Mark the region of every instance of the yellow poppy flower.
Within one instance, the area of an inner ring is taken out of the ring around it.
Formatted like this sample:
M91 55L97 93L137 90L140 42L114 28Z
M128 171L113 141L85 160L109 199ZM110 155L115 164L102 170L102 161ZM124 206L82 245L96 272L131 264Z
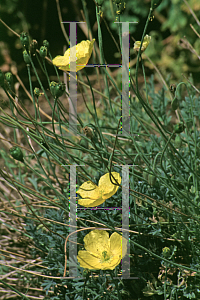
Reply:
M92 53L93 46L95 39L94 39L91 41L87 40L82 42L71 48L68 48L66 52L65 51L64 56L57 56L52 60L53 64L57 66L60 70L67 71L76 71L76 72L84 68L88 62L90 57ZM76 62L76 70L71 68L70 70L70 49L72 49L72 56L71 58L72 62ZM73 50L76 46L76 55L75 52Z
M88 181L82 184L77 192L83 199L79 199L78 202L81 205L87 207L95 207L103 203L107 199L114 195L118 189L119 186L113 184L112 182L115 182L113 178L111 183L110 178L109 172L100 178L98 186L94 184L90 181ZM111 172L111 173L120 185L121 182L121 178L119 173L115 172Z
M151 39L151 36L146 35L144 38L141 50L142 52L145 51L149 44ZM141 41L136 41L134 44L134 50L139 51L141 43Z
M127 239L123 238L123 246L122 243L122 236L115 232L109 237L108 232L103 230L93 230L87 234L84 238L84 246L86 250L79 250L77 258L79 263L81 267L92 270L113 270L120 262L122 258L126 255L127 251Z

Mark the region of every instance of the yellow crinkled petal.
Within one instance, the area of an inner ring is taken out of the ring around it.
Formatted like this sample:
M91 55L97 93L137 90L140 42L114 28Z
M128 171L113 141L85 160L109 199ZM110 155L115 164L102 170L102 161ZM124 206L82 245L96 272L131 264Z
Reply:
M84 68L88 62L90 57L92 53L93 46L95 39L94 39L91 41L87 40L82 42L71 48L68 48L64 55L65 56L58 56L52 60L53 64L57 66L60 69L64 71L78 71ZM76 70L71 68L70 67L70 52L72 50L71 62L76 62ZM75 49L76 46L76 51L74 51Z
M78 262L79 262L81 267L92 270L102 269L101 268L100 258L98 258L89 253L88 251L80 250L78 253L77 258Z
M77 192L77 194L78 194L83 198L88 198L93 200L93 201L98 199L101 198L101 192L98 186L97 186L93 183L91 181L87 181L82 184Z
M100 178L99 183L99 187L102 191L102 196L104 199L108 199L109 198L115 194L119 187L120 186L115 185L110 181L110 177L109 173L107 173ZM121 184L121 178L119 173L115 172L111 172L111 174L115 177L111 179L113 180L111 181L115 182L114 178L116 179L119 184Z
M115 232L111 235L110 240L110 250L112 254L112 255L116 256L120 255L121 259L126 255L127 251L127 244L128 240L123 237L123 245L122 242L122 236L121 236L117 233Z
M110 249L110 241L108 232L104 230L91 230L84 238L84 246L86 250L95 256L101 258L103 250L108 252Z
M79 199L78 202L78 204L83 206L86 207L95 207L100 205L105 202L105 199L101 198L95 200L95 199L86 198L86 200L84 197L83 199Z

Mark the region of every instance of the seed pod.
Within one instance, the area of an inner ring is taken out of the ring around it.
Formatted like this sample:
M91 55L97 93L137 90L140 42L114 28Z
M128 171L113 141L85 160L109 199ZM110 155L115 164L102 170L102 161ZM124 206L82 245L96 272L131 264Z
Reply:
M11 72L7 72L5 75L6 80L9 86L11 86L13 83L13 76Z
M7 87L10 89L8 90L14 92L14 85L13 76L11 72L7 72L5 75L5 80L6 78Z
M29 37L27 33L26 32L22 32L20 35L20 40L23 46L26 50L29 50Z
M182 145L182 140L180 136L181 135L176 135L175 140L175 148L180 148Z
M9 150L12 157L17 160L23 162L24 162L23 153L21 149L19 147L15 146L13 147Z
M38 98L40 95L39 87L38 89L37 86L34 90L34 95Z
M172 100L172 104L171 105L173 110L177 110L177 109L179 106L179 102L177 97L176 97Z
M23 57L26 64L29 65L31 62L30 57L27 52L26 50L24 51L23 52Z
M46 59L45 58L47 55L47 47L43 46L41 46L39 52L42 59Z
M177 124L174 126L174 132L176 133L180 133L184 131L185 127L183 123L184 122L181 122Z
M56 90L57 94L57 97L60 97L64 94L66 87L65 83L61 82L63 83L59 83L56 88L57 92Z
M46 40L43 41L43 47L44 45L47 49L48 51L49 47L49 42Z
M50 84L50 89L51 93L54 98L58 98L62 96L65 91L65 84L63 83L57 83L53 81Z

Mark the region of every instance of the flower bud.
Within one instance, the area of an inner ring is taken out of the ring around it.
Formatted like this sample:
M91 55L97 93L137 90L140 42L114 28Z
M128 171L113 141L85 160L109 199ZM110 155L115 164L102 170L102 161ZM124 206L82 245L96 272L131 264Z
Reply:
M89 137L91 140L94 136L94 132L92 128L87 126L83 128L84 133L88 139Z
M183 123L181 122L177 124L174 126L174 132L179 134L180 133L184 131L185 127Z
M47 55L47 47L43 46L41 46L39 52L42 59L46 59L45 58Z
M179 106L179 102L177 97L176 97L172 100L172 104L171 105L173 110L176 110Z
M9 150L12 157L17 160L23 162L24 162L23 153L21 149L22 148L20 148L16 146L13 147Z
M20 40L23 46L26 50L29 50L29 37L27 33L26 32L22 32L20 35Z

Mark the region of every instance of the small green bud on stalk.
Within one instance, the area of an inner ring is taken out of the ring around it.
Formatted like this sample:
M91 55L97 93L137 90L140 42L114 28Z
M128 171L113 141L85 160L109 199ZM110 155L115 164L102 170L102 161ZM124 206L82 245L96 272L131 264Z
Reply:
M13 76L11 72L7 72L5 75L5 78L9 86L12 86L13 84Z
M174 111L177 110L178 106L179 108L179 102L176 96L172 101L172 105L171 103L172 107L172 108Z
M54 98L58 98L62 96L65 91L65 84L63 83L57 83L53 81L50 84L50 89L51 93Z
M37 98L41 95L40 94L39 88L35 88L34 90L34 94Z
M31 62L30 57L28 54L29 53L25 50L24 52L23 50L23 56L24 60L27 65L30 65Z
M46 40L43 41L43 47L44 45L47 49L48 51L49 47L49 42Z
M39 52L42 59L46 59L45 58L47 55L47 47L43 46L41 46Z
M12 157L17 160L23 162L24 162L23 153L21 149L17 146L12 147L10 150L9 150Z

